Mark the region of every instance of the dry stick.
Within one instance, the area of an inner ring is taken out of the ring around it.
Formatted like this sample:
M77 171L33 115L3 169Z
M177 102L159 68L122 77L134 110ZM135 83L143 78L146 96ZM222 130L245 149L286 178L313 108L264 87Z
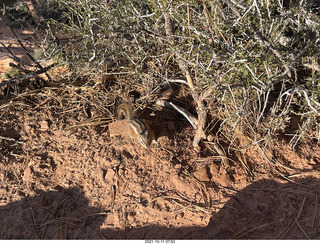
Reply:
M47 97L47 98L37 105L35 105L37 106L32 109L35 110L39 108L39 107L43 105L49 101L50 101L54 98L50 97Z
M172 109L174 109L184 116L193 127L196 130L198 127L198 121L195 117L195 116L185 109L171 102L168 102L165 100L158 99L155 104ZM208 144L213 145L215 151L219 154L219 158L221 159L222 163L225 168L229 168L230 166L228 157L227 157L225 152L221 146L218 143L214 142L207 142ZM200 98L201 99L206 97L211 91L211 89L208 89L201 93ZM214 135L210 133L208 134L214 137Z
M35 236L35 238L39 240L39 236L36 229L36 224L34 214L32 209L31 208L32 216L31 215L29 212L29 216L32 222L33 231Z
M246 173L251 176L253 177L254 175L250 168L249 167L247 163L246 157L244 157L240 151L236 151L235 153L238 159L244 168Z
M222 147L217 143L213 141L211 142L205 142L208 144L212 145L215 151L218 153L221 160L222 164L224 167L226 169L230 168L229 160L223 148L224 147Z
M7 56L11 58L17 62L23 61L15 55L10 49L10 48L7 47L4 43L0 41L0 44L10 53L8 54L1 51L1 53L2 53Z
M180 53L180 51L174 47L174 53L177 57L177 60L179 67L181 70L185 75L187 79L188 85L191 90L194 91L194 87L192 79L187 65L183 59L181 58L182 56ZM166 12L165 14L164 12L165 26L166 34L170 43L173 45L174 43L173 35L174 36L172 29L172 26L169 14Z
M297 220L295 221L297 225L307 238L310 240L310 238L306 233L299 223L298 222Z
M213 22L215 27L218 31L220 35L223 39L226 44L228 45L228 42L220 30L215 22L211 20L209 13L208 15L208 10L206 5L205 2L206 1L202 1L203 6L204 8L204 12L207 19L209 30L212 37L212 42L214 42L214 37L211 25L210 26L210 21L212 21Z
M109 215L111 211L107 212L100 212L86 215L80 218L78 221L82 221L84 219L88 217L104 215Z
M40 70L43 70L44 69L40 63L33 57L23 44L12 28L10 28L11 32L13 33L21 47L23 49L30 59L30 60L34 62ZM52 80L50 76L46 73L45 74L49 80Z
M181 208L173 211L171 212L174 213L182 211L186 211L191 212L193 213L192 209L188 208L191 206L189 205L185 206L173 200L171 201L180 207Z
M320 186L319 184L316 191L315 206L314 213L312 221L312 230L314 227L317 215L319 200Z
M239 239L247 234L256 230L262 228L273 225L274 224L278 223L283 221L283 219L281 219L270 223L266 223L252 229L250 229L244 232L244 230L242 230L232 237L231 239Z
M280 189L286 187L287 186L282 186L284 187L280 187L279 189L264 189L264 191L274 192L275 191L280 191L284 192L289 193L297 194L305 196L307 195L311 197L315 197L317 196L313 194L308 192L298 190L294 190Z
M182 199L178 197L173 196L169 196L163 195L165 196L160 196L153 199L149 201L146 205L147 206L151 203L159 199L171 199L171 200L173 199L181 201L187 203L189 203L189 201Z
M239 11L238 10L231 1L227 0L223 0L223 2L225 2L232 10L238 17L241 17L241 15Z
M203 199L204 199L205 204L209 204L208 203L210 200L210 198L205 184L201 182L195 177L192 175L187 171L186 171L183 173L187 176L191 178L189 179L198 187Z
M67 239L67 232L68 220L67 220L66 220L65 224L64 233L64 239ZM68 213L67 218L68 219L69 219L70 211L69 209Z
M108 240L99 232L101 231L96 231L96 233L104 240Z
M168 199L172 201L176 200L189 205L185 206L187 207L193 207L195 209L210 215L210 212L201 207L196 205L197 204L193 204L191 200L188 201L178 197L172 196L160 196L158 197L157 197L153 199L147 203L147 206L151 203L159 199ZM177 202L173 202L176 203L177 205Z
M38 75L46 72L57 64L54 63L50 65L35 72L25 74L21 75L18 76L8 80L9 81L4 81L1 83L0 84L0 88L5 85L9 84L13 81L15 81L17 83L21 82L23 80L31 78L36 74L37 75Z
M12 141L16 143L23 144L24 142L17 140L13 138L6 137L0 136L0 140L3 140Z
M50 224L55 223L60 221L60 222L62 221L63 223L66 222L74 224L76 227L76 224L72 222L85 222L80 219L68 217L61 217L63 216L59 217L49 220L44 224L39 227L43 227L44 225L48 226Z
M167 37L152 31L144 28L141 28L140 30L151 36L163 41L167 41Z
M40 23L40 19L38 14L37 13L35 6L37 5L36 1L32 0L26 0L24 1L26 5L30 12L31 16L32 16L34 21L38 24Z
M291 79L291 72L289 67L288 64L286 64L282 56L278 50L262 35L259 31L255 30L254 25L251 25L253 29L254 33L254 38L258 41L267 49L271 50L276 57L282 62L282 66L283 66L285 70L284 75L288 75Z
M204 8L204 12L207 19L207 22L209 30L211 35L212 41L213 44L214 42L214 37L212 28L210 22L210 17L208 13L208 10L206 6L205 1L202 1L202 4ZM222 36L225 41L226 41L224 37ZM218 27L215 24L216 28ZM220 30L219 33L221 34Z
M33 72L31 71L26 69L21 67L21 66L15 64L11 62L10 61L9 66L18 70L18 71L28 73Z
M122 212L122 221L120 233L119 235L119 239L122 239L120 240L124 239L126 230L126 225L127 215L125 207L122 207L121 205L121 211L120 215Z
M64 216L63 218L64 213L64 209L62 209L62 212L60 218L59 234L59 236L60 240L64 239L62 238L63 234L63 220Z
M283 74L283 76L288 75L291 79L291 72L289 67L288 64L286 64L282 56L278 50L259 32L251 22L251 26L254 32L254 38L258 41L266 48L272 51L275 56L282 62L282 65L285 70L285 71ZM223 0L238 17L242 17L240 13L232 2L228 0Z
M190 22L190 14L189 3L187 3L187 16L188 26L188 30L189 34L190 42L192 41L191 31Z
M69 199L70 198L66 198L64 199L57 204L56 206L51 209L51 210L45 217L42 221L39 226L47 225L47 221L45 224L46 219L47 219L51 218L59 206L63 204L65 201Z
M320 175L320 172L314 171L310 172L304 172L298 173L288 176L288 178L292 178L302 176L304 177L309 176L316 176Z
M191 90L191 94L193 98L197 105L198 121L198 123L195 136L194 135L193 145L194 147L198 147L198 145L201 139L206 139L206 136L204 132L205 125L207 113L207 109L203 105L203 100L199 98L199 96L195 90L191 76L188 67L187 63L181 58L182 56L180 52L177 48L173 47L174 49L174 53L177 59L177 62L181 71L183 72L186 77L188 85ZM166 34L171 45L174 45L172 26L170 19L169 13L165 11L164 15L165 25Z

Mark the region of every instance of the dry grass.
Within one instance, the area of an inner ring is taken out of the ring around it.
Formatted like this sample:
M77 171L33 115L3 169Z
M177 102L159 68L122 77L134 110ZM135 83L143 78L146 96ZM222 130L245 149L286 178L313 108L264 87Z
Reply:
M243 238L250 233L263 228L270 227L270 226L278 223L283 221L283 219L280 219L280 220L269 223L267 223L263 224L251 229L246 228L235 234L232 238L233 239L241 239Z
M285 237L287 233L291 230L294 225L295 224L299 225L298 226L306 236L309 240L310 239L303 229L301 227L298 222L298 220L300 216L304 206L307 196L305 196L302 201L301 205L297 212L295 216L290 222L284 229L276 238L277 239L281 239Z
M178 211L188 211L194 213L202 212L208 214L210 217L211 213L211 212L193 202L191 199L184 199L180 197L172 196L161 196L157 197L148 202L147 205L150 205L151 203L156 201L160 199L164 199L169 201L175 204L180 208L172 212L174 213Z

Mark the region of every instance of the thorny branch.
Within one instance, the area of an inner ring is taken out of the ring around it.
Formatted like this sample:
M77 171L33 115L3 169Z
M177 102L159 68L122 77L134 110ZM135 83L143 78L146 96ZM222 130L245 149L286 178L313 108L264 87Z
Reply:
M306 101L308 105L314 113L316 113L319 117L320 115L320 103L309 97L305 89L301 87L296 87L291 89L290 89L283 93L281 96L282 97L286 95L292 97L296 92L301 98L301 93L303 94ZM316 107L312 104L314 104L318 107Z
M29 79L38 75L42 74L46 72L56 65L55 63L54 63L50 65L34 72L29 72L29 73L17 76L6 81L1 82L0 84L0 88L6 85L14 83L15 84L19 84L21 81Z
M10 27L11 32L12 32L23 51L27 54L32 63L30 64L25 62L14 54L8 46L7 46L2 42L0 42L1 45L6 49L8 53L4 53L8 56L18 63L19 64L9 63L9 66L13 67L19 70L22 74L14 77L10 77L10 75L8 80L5 80L0 83L0 88L4 86L7 86L7 90L6 97L8 96L9 92L9 88L12 86L16 86L24 80L27 80L33 77L37 77L42 80L44 80L37 75L39 75L44 73L50 81L51 77L46 72L56 65L56 63L54 63L46 67L43 67L31 54L22 42L18 36L12 28ZM31 70L25 66L33 67L37 67L39 69L35 70Z
M174 48L174 52L176 56L179 67L186 77L188 84L188 85L191 90L191 94L193 98L197 105L198 121L197 125L196 126L196 133L194 137L193 144L194 147L198 147L201 139L206 139L206 136L204 131L207 114L207 109L203 104L203 99L205 99L205 97L199 97L199 95L196 91L194 87L190 72L189 71L187 63L182 59L180 58L181 56L180 52L177 48L173 47ZM171 44L173 44L174 43L172 27L170 17L168 12L164 13L165 24L165 28L167 36Z
M11 27L10 29L12 33L13 33L16 38L16 39L21 47L28 56L32 62L34 62L38 68L43 69L42 65L33 57L23 44L20 39ZM50 81L51 79L51 78L46 72L45 74Z
M22 60L17 57L3 42L0 42L0 43L8 52L8 54L3 52L6 56L8 56L18 63L23 64L21 65L26 65L31 66L31 65L26 63Z
M63 58L64 63L76 64L75 73L87 74L82 65L94 66L104 58L100 53L113 53L122 69L136 75L153 90L146 89L145 93L150 94L165 83L180 83L187 86L197 113L194 117L199 122L193 123L193 117L176 105L175 110L182 114L196 129L193 145L197 147L200 141L206 138L206 126L207 113L211 108L213 119L222 121L217 129L227 140L236 141L240 132L254 135L254 140L267 142L278 132L287 128L291 113L295 113L299 108L304 120L311 123L304 127L319 126L318 120L313 118L319 115L320 106L317 97L320 91L317 84L319 67L318 61L319 49L318 15L310 15L304 1L299 1L300 8L284 7L282 1L262 1L258 0L244 1L237 0L207 1L182 1L162 0L142 2L135 0L124 3L114 0L110 0L107 7L102 6L103 18L93 10L101 7L93 0L89 5L69 4L71 29L69 24L64 26L62 38L68 37L68 33L74 34L74 28L79 31L79 44L93 48L85 51L70 48L70 42L61 43L61 49L67 53L69 59ZM292 106L294 102L293 93L301 95L302 100L297 109ZM184 77L184 80L176 76L176 65ZM106 20L115 20L114 25L105 24ZM153 69L147 69L145 64L151 62ZM85 32L81 32L86 23L90 26ZM123 60L132 65L121 66ZM305 92L295 89L304 86ZM284 100L284 95L290 95L289 99ZM83 9L90 13L89 17L84 13ZM123 33L128 37L123 42ZM98 39L102 45L95 45ZM312 69L305 72L304 67ZM79 19L74 23L73 18Z

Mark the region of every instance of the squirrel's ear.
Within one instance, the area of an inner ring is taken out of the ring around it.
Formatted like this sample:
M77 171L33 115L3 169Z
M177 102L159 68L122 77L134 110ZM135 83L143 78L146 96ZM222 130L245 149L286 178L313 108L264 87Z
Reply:
M124 110L118 110L117 117L120 121L121 120L125 119L126 115Z

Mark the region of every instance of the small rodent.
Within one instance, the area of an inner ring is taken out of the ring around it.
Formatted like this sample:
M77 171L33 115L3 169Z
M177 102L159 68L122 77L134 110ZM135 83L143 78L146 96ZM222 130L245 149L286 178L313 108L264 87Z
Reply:
M145 148L149 148L149 147L152 143L156 141L155 135L154 132L146 122L135 117L133 106L127 103L122 103L118 106L117 111L118 119L124 119L124 117L127 121L127 134L132 138L137 141Z

